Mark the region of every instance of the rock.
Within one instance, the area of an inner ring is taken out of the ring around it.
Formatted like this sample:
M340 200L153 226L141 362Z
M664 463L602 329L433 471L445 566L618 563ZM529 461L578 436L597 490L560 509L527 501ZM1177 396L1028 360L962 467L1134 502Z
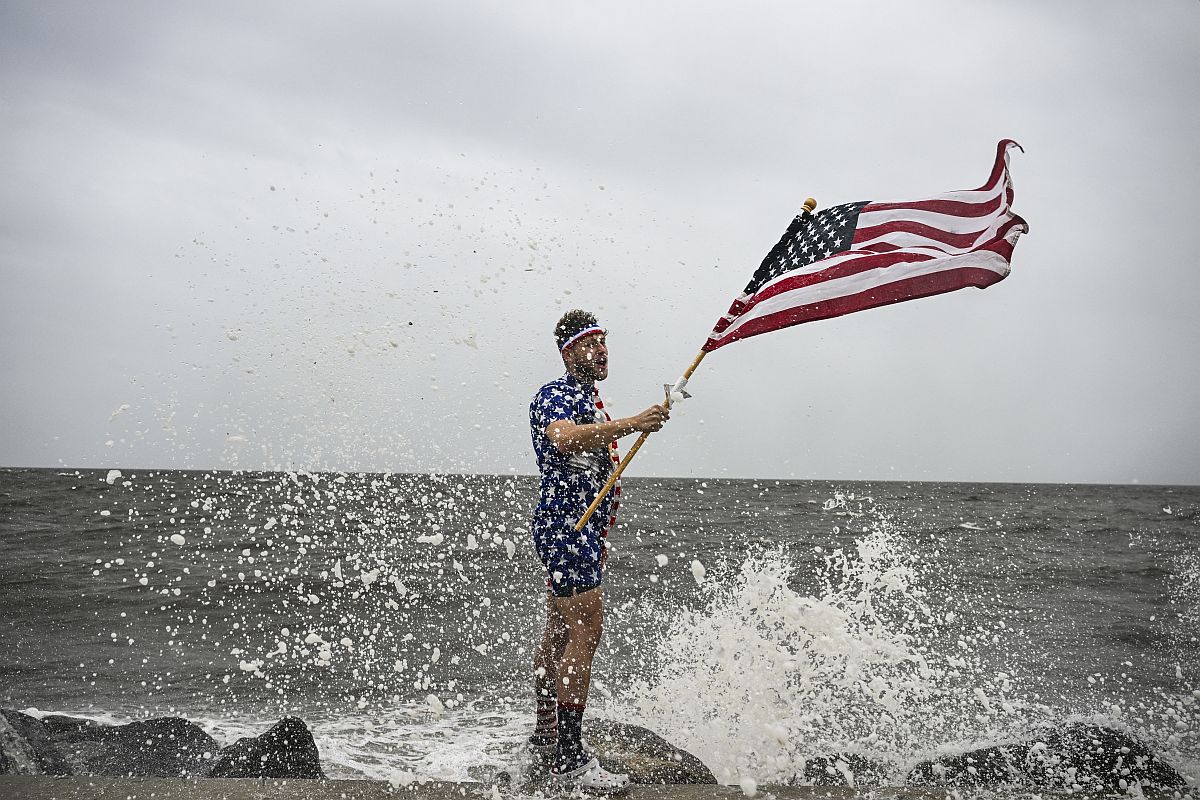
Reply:
M179 718L160 718L133 722L126 725L110 726L65 716L51 715L40 720L14 711L2 711L2 715L11 727L27 744L38 767L47 775L82 775L183 777L202 773L218 748L216 741L192 722Z
M1119 731L1086 724L1072 724L1061 728L1045 730L1032 742L985 748L920 764L911 771L906 782L910 785L965 787L1012 785L1045 789L1123 790L1133 785L1166 789L1183 787L1186 783L1180 774L1151 751L1146 745Z
M42 722L35 718L14 710L0 710L0 715L13 736L19 737L21 743L14 742L5 745L5 749L19 749L23 754L27 748L32 756L38 772L24 774L40 774L56 776L64 776L72 774L69 766L64 756L55 746ZM7 774L14 774L4 767L0 772ZM15 766L14 760L9 757L8 762Z
M1014 744L1014 745L983 748L958 755L918 764L906 778L907 785L963 787L999 786L1004 785L1024 785L1029 782L1025 767L1025 759L1030 745Z
M56 750L62 754L74 775L185 777L202 771L219 748L214 739L193 723L180 718L157 718L116 726L108 726L68 717L52 716L44 718L42 722Z
M312 778L322 778L317 747L305 723L294 717L285 718L258 738L244 738L222 751L214 739L196 725L181 718L156 718L114 727L67 716L53 715L38 719L16 711L0 710L0 774L90 775L97 776Z
M640 784L717 784L716 779L708 768L696 757L676 747L657 734L645 728L609 720L588 718L584 720L583 733L604 767L628 773L632 782Z
M887 765L873 762L860 755L843 753L830 756L820 756L806 760L803 773L796 776L797 782L817 786L883 786L891 772Z
M318 748L306 724L297 717L286 717L259 737L239 739L236 743L222 750L206 776L212 778L263 778L314 779L325 778L320 766Z
M17 732L13 728L4 716L0 713L0 774L17 775L42 775L43 771L29 742Z
M1177 788L1186 785L1182 776L1141 742L1120 731L1088 724L1073 724L1062 728L1047 731L1040 741L1032 743L1027 761L1027 770L1041 785L1070 787L1076 784L1089 788L1102 786L1111 789L1121 789L1137 783L1144 787ZM1037 746L1044 741L1045 748Z

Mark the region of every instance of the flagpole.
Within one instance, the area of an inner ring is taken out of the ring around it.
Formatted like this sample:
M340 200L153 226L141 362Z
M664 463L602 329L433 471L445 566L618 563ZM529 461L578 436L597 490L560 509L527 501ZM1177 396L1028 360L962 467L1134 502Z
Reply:
M579 521L575 525L576 532L581 531L596 510L603 499L609 492L634 456L648 437L650 432L643 432L615 469ZM680 382L675 385L679 387L689 379L706 355L708 351L702 349L682 375ZM803 204L802 215L810 214L816 208L816 200L808 197ZM667 390L664 404L669 410L671 403L671 392Z
M581 518L575 526L577 532L582 530L599 505L615 484L628 464L649 436L649 432L643 432L620 462ZM683 381L689 379L705 356L707 351L701 350L682 376ZM670 390L667 390L664 404L669 410L671 403Z

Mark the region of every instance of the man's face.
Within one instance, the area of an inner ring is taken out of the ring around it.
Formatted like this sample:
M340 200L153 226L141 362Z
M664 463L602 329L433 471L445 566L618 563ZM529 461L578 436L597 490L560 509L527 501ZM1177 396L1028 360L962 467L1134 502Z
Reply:
M569 370L578 377L590 381L601 381L607 378L608 372L608 353L606 343L605 334L597 333L585 337L571 345L564 353L564 359Z

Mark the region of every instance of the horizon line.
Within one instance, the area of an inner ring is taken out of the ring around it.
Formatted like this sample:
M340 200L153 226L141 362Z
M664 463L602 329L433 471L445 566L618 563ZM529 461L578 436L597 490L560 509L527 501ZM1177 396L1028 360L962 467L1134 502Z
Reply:
M729 481L750 482L754 481L839 483L868 483L973 484L1019 486L1077 486L1167 488L1200 488L1200 483L1143 483L1137 480L1121 483L1097 481L1080 481L1074 482L1033 480L1025 481L974 479L831 478L712 476L661 476L655 475L623 476L621 480L644 481L658 480L681 481ZM132 472L162 472L256 474L360 475L397 475L401 476L539 478L537 472L486 472L432 471L412 472L380 470L249 468L108 467L64 466L0 466L0 471L64 471L105 473L114 469Z

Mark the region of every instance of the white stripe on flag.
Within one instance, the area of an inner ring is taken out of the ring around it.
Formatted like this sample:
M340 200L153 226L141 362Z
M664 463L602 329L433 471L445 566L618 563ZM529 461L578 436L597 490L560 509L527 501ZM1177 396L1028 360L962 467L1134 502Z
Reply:
M993 200L1007 188L1007 183L1002 177L1000 181L994 185L977 190L958 190L922 198L899 200L873 200L872 203L878 204L904 206L914 206L937 201L946 201L971 204L981 204Z
M861 229L885 224L889 222L909 221L954 233L969 233L978 230L1000 214L996 212L980 217L965 217L929 211L912 209L894 209L896 210L866 211L859 214L856 228Z
M908 251L920 247L932 247L944 253L956 254L968 252L974 248L994 238L1001 227L1011 219L1012 215L1005 213L983 218L990 223L984 228L964 231L963 233L979 232L971 245L960 247L956 247L921 234L900 231L887 233L869 240L855 242L855 249L865 249L870 245L880 243L888 243Z
M908 278L966 267L982 268L995 272L1002 278L1009 274L1009 264L1000 254L990 251L980 251L973 253L956 255L911 263L900 263L818 283L781 293L760 302L754 308L738 317L737 322L719 334L710 337L717 341L723 340L751 320L794 308L846 296L859 294L884 285Z

